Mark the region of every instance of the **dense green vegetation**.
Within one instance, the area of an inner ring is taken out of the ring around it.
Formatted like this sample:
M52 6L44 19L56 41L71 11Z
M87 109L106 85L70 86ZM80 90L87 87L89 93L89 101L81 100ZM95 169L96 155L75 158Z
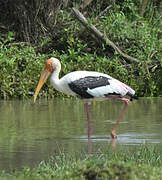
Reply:
M85 157L85 155L81 155L77 154L73 155L67 155L63 152L58 156L54 156L50 158L47 162L43 161L39 164L39 166L32 169L26 167L20 171L16 171L11 173L2 172L0 178L6 179L19 179L23 180L32 179L47 179L45 180L51 179L62 180L67 179L65 180L76 179L80 180L83 179L118 179L135 180L133 179L142 180L140 179L147 180L160 180L162 176L162 172L161 168L162 164L162 153L161 148L157 146L146 145L142 145L139 147L120 147L115 151L110 147L104 150L100 149L97 153L89 157Z
M58 12L56 22L50 27L45 27L46 21L42 22L40 17L44 8L40 6L41 11L37 8L34 15L34 7L30 12L34 16L30 18L37 21L31 23L22 17L22 21L17 21L21 26L14 22L15 15L7 24L7 17L13 11L2 8L1 4L6 3L4 8L9 1L0 2L0 99L21 98L29 98L33 96L38 81L45 61L52 56L60 59L62 64L62 71L60 76L75 70L93 70L106 73L120 80L135 89L138 96L162 96L162 58L161 47L162 41L161 36L162 32L161 13L161 5L160 1L147 0L103 1L95 0L83 12L88 19L90 25L91 23L119 47L124 52L130 56L137 58L139 62L135 63L125 58L111 47L109 43L102 43L92 35L90 31L84 28L73 15L71 8L71 4L65 8L61 6ZM90 179L155 179L157 180L162 178L162 172L161 168L162 164L162 153L159 147L143 146L129 149L125 148L115 151L110 148L107 150L98 152L90 157L74 156L67 155L63 153L58 156L54 156L47 162L41 162L39 166L33 169L27 168L11 173L2 172L0 178L7 179ZM38 96L47 97L59 96L60 94L53 90L48 81ZM79 8L80 4L73 1L73 7ZM99 14L110 5L112 6L102 15ZM27 31L20 30L24 25ZM27 28L28 23L34 27ZM18 9L13 9L14 15ZM26 15L19 11L19 15ZM143 2L147 2L145 7ZM16 6L9 6L14 8ZM33 25L37 22L36 26Z
M160 48L161 40L160 36L162 32L160 29L161 25L160 20L161 19L160 6L157 8L158 1L149 1L142 16L140 16L140 1L135 1L128 0L120 3L113 3L111 8L103 16L98 16L101 11L110 4L105 2L101 5L97 2L91 5L95 7L97 6L93 12L91 7L87 9L87 11L92 23L104 34L126 53L131 56L139 59L139 63L129 62L107 44L102 44L102 45L91 36L89 31L84 30L81 24L73 16L71 12L65 8L60 10L57 17L57 22L55 26L55 37L42 37L38 44L19 43L14 31L9 31L0 37L0 88L0 97L4 99L13 98L25 98L33 95L38 80L45 61L48 58L52 56L59 58L62 64L62 71L61 76L71 71L84 69L85 70L94 70L107 73L120 80L128 84L133 88L134 88L139 96L161 96L162 83L161 79L162 75L162 70L161 66L162 62L162 55L160 52ZM55 95L57 93L53 93L52 87L47 83L44 87L41 96L50 97Z

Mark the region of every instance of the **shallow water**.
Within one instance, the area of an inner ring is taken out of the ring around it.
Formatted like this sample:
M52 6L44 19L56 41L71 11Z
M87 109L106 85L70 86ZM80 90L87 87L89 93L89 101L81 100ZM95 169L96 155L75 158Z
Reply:
M25 166L29 166L32 167L37 165L40 161L48 159L51 155L58 154L63 150L67 153L80 152L95 153L99 150L97 149L106 147L112 143L110 135L109 135L123 107L123 103L109 100L101 102L94 102L89 106L91 125L92 130L90 139L88 139L87 132L87 118L84 109L84 105L81 100L61 99L54 99L49 101L45 100L38 100L34 106L32 101L20 101L16 100L12 101L0 101L0 170L4 169L8 171L21 168ZM162 145L162 98L142 98L137 101L131 102L117 130L118 137L116 142L116 146L120 145L131 146L137 146L144 143L157 144Z

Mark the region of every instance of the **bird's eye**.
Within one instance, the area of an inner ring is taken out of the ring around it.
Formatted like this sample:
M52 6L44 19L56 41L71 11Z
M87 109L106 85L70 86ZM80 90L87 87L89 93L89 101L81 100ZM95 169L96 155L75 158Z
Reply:
M49 69L49 71L52 67L50 63L47 63L47 69Z
M46 67L48 70L48 71L52 72L53 71L53 67L51 63L47 63L46 66Z

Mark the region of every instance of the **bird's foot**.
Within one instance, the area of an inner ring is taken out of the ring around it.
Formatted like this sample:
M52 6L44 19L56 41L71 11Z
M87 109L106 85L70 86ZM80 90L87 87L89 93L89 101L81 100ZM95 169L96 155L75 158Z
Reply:
M116 131L114 130L112 130L111 134L110 134L112 138L113 139L117 139Z

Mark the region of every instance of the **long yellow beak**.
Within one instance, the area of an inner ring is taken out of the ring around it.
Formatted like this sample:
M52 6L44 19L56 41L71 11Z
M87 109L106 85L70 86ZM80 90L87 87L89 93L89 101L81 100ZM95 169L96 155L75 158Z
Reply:
M37 96L39 93L39 92L43 85L44 84L51 73L47 70L44 70L42 73L38 84L34 95L34 103L35 103Z

